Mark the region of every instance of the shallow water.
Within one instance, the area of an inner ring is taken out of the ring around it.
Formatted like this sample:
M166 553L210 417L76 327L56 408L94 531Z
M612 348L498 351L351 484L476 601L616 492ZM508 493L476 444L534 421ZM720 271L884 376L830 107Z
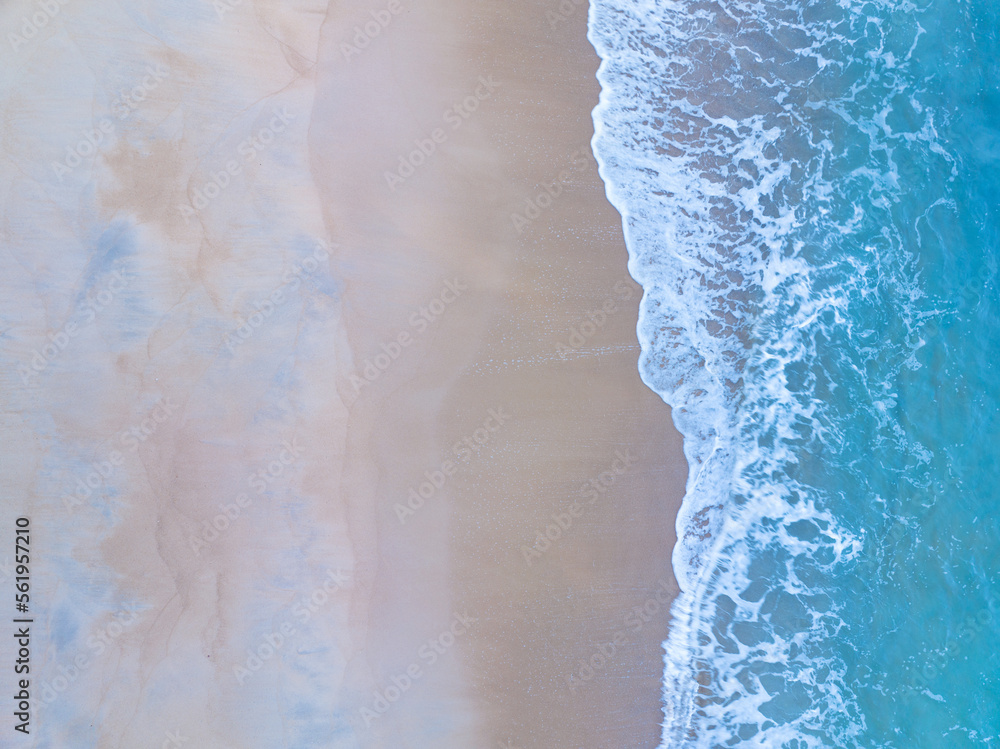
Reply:
M590 10L590 37L603 60L595 146L610 199L623 214L632 274L646 289L638 329L643 380L673 406L691 469L673 560L681 588L666 645L664 745L972 747L1000 741L1000 658L991 644L1000 632L1000 586L995 484L998 389L997 212L998 177L997 9L988 3L662 3L598 0Z

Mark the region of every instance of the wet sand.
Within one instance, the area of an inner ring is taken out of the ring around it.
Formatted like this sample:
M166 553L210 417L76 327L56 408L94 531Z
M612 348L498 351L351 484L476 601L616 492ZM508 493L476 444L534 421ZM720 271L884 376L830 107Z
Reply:
M365 49L319 79L318 118L331 128L311 132L317 177L348 281L343 316L355 364L339 374L340 393L349 406L347 491L357 525L376 537L361 551L369 599L357 601L353 621L367 633L347 671L364 746L654 747L659 741L662 642L666 633L666 603L677 589L668 563L687 469L667 408L638 378L635 327L640 289L628 278L619 216L607 202L589 147L597 58L586 40L586 7L552 4L438 2L404 11ZM422 645L446 635L454 612L477 619L434 664L420 657ZM325 48L344 40L369 6L361 4L325 30ZM469 287L450 302L440 296L448 280ZM414 339L393 358L392 342L408 331ZM406 668L415 663L421 674L404 690Z

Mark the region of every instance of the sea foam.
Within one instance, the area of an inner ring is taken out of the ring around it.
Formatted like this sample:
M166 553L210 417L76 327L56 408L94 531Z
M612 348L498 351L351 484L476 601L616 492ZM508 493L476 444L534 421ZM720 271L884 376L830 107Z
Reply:
M665 644L664 745L797 747L858 745L868 726L859 698L850 646L851 588L866 541L865 523L854 521L852 505L879 508L885 497L859 494L830 478L849 474L855 438L845 424L851 412L864 414L878 444L920 466L930 454L893 423L895 374L914 364L914 345L921 318L917 308L924 296L900 216L901 165L916 161L942 176L934 187L945 190L955 165L936 132L934 115L914 97L910 58L923 33L913 3L844 3L834 6L739 2L725 4L631 0L595 0L590 9L589 36L599 55L602 96L594 114L594 146L609 199L622 214L631 275L645 288L638 323L642 379L672 407L690 469L672 562L681 588ZM941 195L926 194L914 204L926 211Z

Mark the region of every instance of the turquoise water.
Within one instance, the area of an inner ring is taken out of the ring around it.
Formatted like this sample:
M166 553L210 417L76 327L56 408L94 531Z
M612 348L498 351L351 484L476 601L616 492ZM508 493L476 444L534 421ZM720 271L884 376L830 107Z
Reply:
M682 594L674 605L664 670L664 746L861 747L1000 747L1000 418L1000 291L1000 5L986 2L657 2L593 0L589 36L603 59L594 144L609 197L622 214L632 274L645 290L638 328L643 380L672 406L691 468L673 559Z

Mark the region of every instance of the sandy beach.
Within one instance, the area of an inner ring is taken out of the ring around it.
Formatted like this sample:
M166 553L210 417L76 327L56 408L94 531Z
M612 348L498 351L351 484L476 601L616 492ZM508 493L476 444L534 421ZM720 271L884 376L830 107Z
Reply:
M590 147L598 59L586 38L586 5L578 2L435 2L245 3L229 1L166 20L152 2L132 10L63 7L12 55L3 79L5 100L16 103L3 188L22 219L5 223L9 339L5 439L18 468L6 468L6 487L24 500L9 512L31 516L38 546L35 720L43 739L76 746L560 748L655 747L660 738L663 641L676 584L669 563L687 470L668 407L639 380L635 329L641 289L629 278L620 217L607 201ZM68 328L80 299L105 299L75 343L31 362ZM108 35L127 40L120 55L98 44Z
M996 445L1000 437L997 281L1000 17L996 3L716 3L606 0L6 0L0 4L0 636L0 749L644 749L732 746L1000 746L1000 631Z
M478 619L456 643L454 660L429 669L401 702L369 722L375 746L419 746L435 730L434 746L608 747L655 746L659 740L661 665L667 603L676 588L668 560L687 469L665 405L641 383L636 370L635 322L641 290L628 277L619 216L607 203L589 147L597 58L586 40L586 7L569 3L442 3L404 10L367 49L319 79L319 106L332 121L330 131L315 129L311 136L328 218L348 278L343 311L354 363L337 381L351 416L348 431L348 494L359 520L377 536L364 556L370 599L358 601L354 621L368 633L349 670L364 709L415 661L422 643L447 630L454 612ZM324 29L327 49L348 37L367 4ZM414 338L394 359L392 342L407 332ZM461 295L447 301L448 280L462 285Z

